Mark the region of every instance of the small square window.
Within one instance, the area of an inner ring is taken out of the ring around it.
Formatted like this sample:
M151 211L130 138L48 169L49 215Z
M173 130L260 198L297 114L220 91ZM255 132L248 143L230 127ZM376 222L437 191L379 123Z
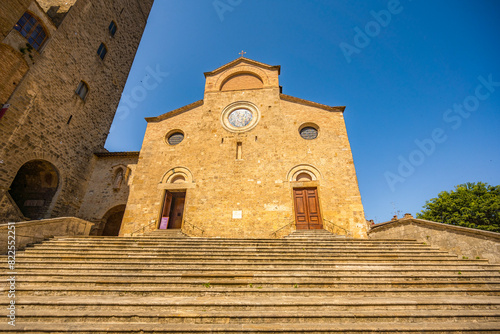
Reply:
M101 44L98 49L97 52L97 53L102 60L103 60L107 52L106 45L105 47L104 43L101 43Z
M117 28L117 26L115 22L113 21L112 20L108 28L109 32L112 35L110 36L114 36L116 32Z
M85 100L86 97L88 92L88 88L87 84L86 84L82 81L81 81L78 86L75 92L76 92L77 96L78 94L82 100Z

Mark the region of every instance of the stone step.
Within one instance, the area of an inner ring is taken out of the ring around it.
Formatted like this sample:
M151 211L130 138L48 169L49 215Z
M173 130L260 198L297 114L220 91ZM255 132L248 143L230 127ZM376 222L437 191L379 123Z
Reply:
M499 277L499 270L494 269L454 268L410 268L405 267L393 268L378 266L371 266L347 268L343 269L342 267L329 269L305 267L299 268L254 267L250 268L216 268L197 266L186 268L179 268L160 265L147 268L140 266L115 266L107 265L99 267L93 265L81 266L76 267L72 265L63 266L58 262L50 265L46 264L38 267L31 265L16 265L16 271L19 275L68 275L83 276L87 275L122 276L149 275L161 277L170 275L175 276L185 276L216 275L223 274L247 276L252 275L256 276L271 275L288 277L293 276L306 276L349 277L406 277L476 277L480 279L484 277ZM4 274L8 268L4 267ZM192 273L200 273L195 275Z
M83 280L94 280L118 282L129 282L138 280L147 282L164 281L176 281L201 280L205 282L208 280L263 280L277 282L287 282L291 280L297 280L313 282L322 281L336 282L340 281L353 282L369 282L373 281L382 282L393 281L402 282L412 282L419 281L423 282L436 281L479 281L496 282L500 281L500 274L469 273L465 272L459 274L455 271L453 274L425 273L418 272L411 275L399 273L385 274L374 273L361 275L343 274L336 273L328 274L314 273L308 272L300 274L295 272L281 273L230 272L217 272L201 273L185 272L174 274L170 271L149 273L144 273L136 271L122 273L111 270L104 272L74 271L69 270L65 273L57 273L47 270L34 271L30 272L17 270L17 282L66 281L72 281L76 279ZM11 275L4 273L0 275L0 280L7 280Z
M274 262L280 261L287 262L298 262L302 261L313 262L328 262L343 263L351 261L370 261L374 262L387 261L411 263L416 262L443 263L457 263L466 262L478 264L487 264L488 260L484 259L466 260L459 259L454 255L429 254L425 255L385 254L364 255L348 254L333 254L326 256L291 255L283 254L246 254L229 253L219 254L185 254L181 253L177 254L146 254L136 253L114 254L110 253L104 254L82 254L61 252L59 253L38 253L18 253L16 257L16 262L21 262L26 259L54 260L67 259L71 259L77 261L87 261L108 259L112 261L124 260L139 261L160 260L169 261L167 260L184 261L197 260L198 262L209 261L218 261L265 262L263 261Z
M433 251L399 251L395 252L373 251L304 251L300 250L290 251L272 251L268 250L264 251L246 250L233 251L227 250L191 250L187 251L154 249L123 249L119 250L107 249L56 250L48 249L40 249L28 249L23 253L17 255L21 258L27 255L51 255L55 254L63 256L75 255L87 256L92 255L99 255L118 256L123 257L132 255L163 256L177 256L181 257L196 256L220 256L236 258L238 257L265 256L276 256L285 257L289 256L300 257L318 257L327 258L340 256L345 257L418 257L452 259L457 259L457 256L445 252Z
M311 296L307 298L286 296L277 296L271 299L263 299L259 297L248 297L233 299L224 296L198 297L172 297L168 298L135 296L101 296L97 297L89 296L82 296L76 300L73 296L26 296L16 301L17 309L27 311L69 311L84 310L102 312L111 309L118 312L125 311L147 312L148 311L160 313L175 310L182 312L191 311L195 312L206 311L257 311L261 312L282 311L300 311L313 309L322 312L351 311L398 310L493 310L498 311L500 304L500 297L490 296L469 296L465 297L457 296L435 296L431 298L414 296L405 298L383 297L321 297Z
M152 260L148 261L129 259L129 261L115 260L111 259L107 260L80 261L67 259L49 260L40 259L36 260L31 259L17 260L15 268L20 269L51 268L55 270L67 268L102 268L125 268L149 270L199 270L203 268L211 270L263 270L267 269L298 270L336 270L340 269L352 271L354 273L359 270L393 269L398 270L423 270L432 271L445 269L458 271L468 270L500 270L500 265L492 264L475 263L471 261L449 261L449 263L423 262L416 262L410 263L403 261L374 261L368 262L364 261L340 262L289 262L270 261L266 262L212 261L156 261ZM0 264L0 269L7 270L8 266L5 261Z
M39 286L26 286L16 287L16 297L33 296L119 296L125 295L134 296L158 296L169 297L176 296L190 297L197 296L226 296L230 298L237 298L249 296L273 297L280 296L301 296L305 297L314 296L328 297L339 296L349 297L354 296L386 297L391 296L405 297L414 296L427 296L431 298L435 296L500 296L500 289L495 289L488 286L481 288L468 287L432 288L394 288L390 287L384 288L378 287L352 288L268 288L259 286L234 288L207 286L186 288L144 287L104 287L100 286L84 287L60 287L44 286L42 291ZM3 287L0 291L7 291Z
M446 253L445 251L441 251L436 247L422 246L418 245L412 246L351 246L320 246L310 245L302 247L298 246L277 245L273 246L262 245L256 246L243 246L215 245L207 246L203 244L189 245L191 246L182 245L160 244L156 243L148 244L131 243L121 244L105 244L101 245L89 244L69 244L45 243L35 245L27 250L75 250L79 249L86 250L94 249L98 247L103 250L121 250L125 249L132 250L185 250L214 250L247 251L267 251L272 250L276 251L280 250L297 251L344 251L372 251L387 252L404 251L415 252L413 251L424 252L429 251Z
M169 240L169 242L173 242L193 244L200 243L234 244L291 244L311 243L315 241L280 239L262 239L240 238L178 238L178 240ZM57 236L46 242L54 242L65 241L70 243L73 242L165 242L164 238L160 236L122 237L92 236L66 237L62 236ZM319 242L326 244L358 244L391 245L407 245L423 244L413 239L400 239L396 240L392 239L365 239L343 238L339 239L322 241Z
M160 281L161 280L131 279L125 280L97 278L85 279L53 279L31 279L21 276L16 276L16 289L24 288L37 289L59 288L76 289L83 287L116 288L127 289L131 287L144 289L151 288L197 288L201 287L214 288L273 288L277 289L288 288L329 288L333 289L378 288L382 289L397 288L408 288L412 289L431 288L441 289L446 288L466 289L477 288L486 288L500 291L500 280L488 281L475 280L471 281L463 280L450 280L446 281L436 280L401 280L394 278L390 280L361 280L354 278L348 281L340 281L320 279L302 278L297 277L278 280L274 279L254 278L229 279L219 278L207 278ZM8 291L9 283L5 281L0 287L0 291Z
M18 310L16 317L18 322L73 323L99 323L104 322L139 323L171 324L186 323L209 324L274 324L279 323L294 324L332 323L341 324L369 322L375 323L382 322L392 322L396 324L419 322L423 321L430 323L447 321L452 322L475 322L480 321L485 322L500 321L500 310L403 310L339 311L335 312L321 311L271 311L263 313L258 311L235 311L231 310L221 311L186 311L172 310L159 313L130 311L118 311L108 312L84 310L62 311L55 313L45 310L30 311Z
M395 322L371 322L342 324L333 322L329 323L305 324L290 323L262 324L170 324L166 327L158 328L158 324L152 323L122 323L118 322L94 323L36 323L18 322L15 328L5 323L0 323L0 333L19 333L20 331L42 333L113 333L177 333L181 334L204 333L358 333L362 332L367 333L411 333L489 333L498 332L500 328L500 322L495 321L487 322L470 322L466 324L462 322L444 321L437 323L420 321L415 323L406 323L395 326Z

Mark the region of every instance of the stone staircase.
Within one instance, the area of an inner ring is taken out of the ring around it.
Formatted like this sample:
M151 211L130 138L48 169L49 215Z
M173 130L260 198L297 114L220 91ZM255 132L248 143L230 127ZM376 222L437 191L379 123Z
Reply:
M16 261L16 327L8 326L6 317L0 324L0 332L7 333L321 333L465 333L500 332L500 265L493 265L482 259L461 259L428 245L409 240L359 240L336 237L322 230L296 232L284 239L220 239L188 238L179 231L157 231L141 237L58 237L18 253ZM4 283L0 308L6 313L8 286ZM2 280L7 280L7 259L2 257Z

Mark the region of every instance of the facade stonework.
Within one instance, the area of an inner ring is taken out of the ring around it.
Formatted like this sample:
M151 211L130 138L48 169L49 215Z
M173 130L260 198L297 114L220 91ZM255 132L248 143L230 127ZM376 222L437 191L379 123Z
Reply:
M153 230L159 228L165 215L165 205L174 205L164 199L169 192L174 198L183 192L182 230L191 235L211 237L269 237L286 230L290 233L297 225L298 204L295 190L305 189L315 192L320 213L315 228L320 227L338 234L361 238L366 238L366 225L350 147L343 117L344 107L330 107L281 94L279 84L279 66L270 66L245 58L240 58L212 72L205 73L206 83L204 99L187 106L156 117L147 118L148 124L138 162L135 169L120 235L132 235L139 230ZM232 126L224 111L234 105L233 110L244 109L243 118L249 111L254 118L238 120ZM316 129L318 138L310 140L302 138L299 132L304 126ZM183 133L183 140L175 145L169 144L167 138L172 133Z
M105 228L108 216L112 213L124 210L129 194L129 185L133 179L135 167L137 163L139 152L116 152L114 153L100 153L96 154L93 164L93 172L82 205L78 214L78 217L95 223L93 234L101 235Z
M104 152L104 145L151 8L154 0L139 1L135 0L109 1L85 0L61 1L57 0L22 1L7 0L0 3L0 60L2 64L0 84L0 105L9 104L8 110L0 121L0 221L24 220L23 216L13 217L17 211L9 195L36 184L40 191L36 198L25 199L18 196L14 201L21 211L34 206L47 207L42 216L27 217L33 219L67 216L77 216L81 208L91 174L95 152ZM31 15L44 29L46 38L38 50L27 45L29 40L14 27L25 12ZM52 171L24 170L23 166L32 161L52 164ZM89 89L84 99L75 92L82 81ZM103 60L96 52L102 42L106 45L107 53ZM43 196L47 183L56 188L52 197ZM108 30L111 20L118 26L113 37Z

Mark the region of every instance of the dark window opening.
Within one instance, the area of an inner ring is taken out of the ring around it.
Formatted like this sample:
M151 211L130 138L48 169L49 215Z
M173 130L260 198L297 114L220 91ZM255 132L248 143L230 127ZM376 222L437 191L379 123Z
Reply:
M97 53L102 60L104 59L104 58L107 53L107 49L105 45L103 44L105 43L101 43L97 51Z
M108 28L109 32L112 37L115 35L117 28L117 26L115 22L113 21L112 20Z

